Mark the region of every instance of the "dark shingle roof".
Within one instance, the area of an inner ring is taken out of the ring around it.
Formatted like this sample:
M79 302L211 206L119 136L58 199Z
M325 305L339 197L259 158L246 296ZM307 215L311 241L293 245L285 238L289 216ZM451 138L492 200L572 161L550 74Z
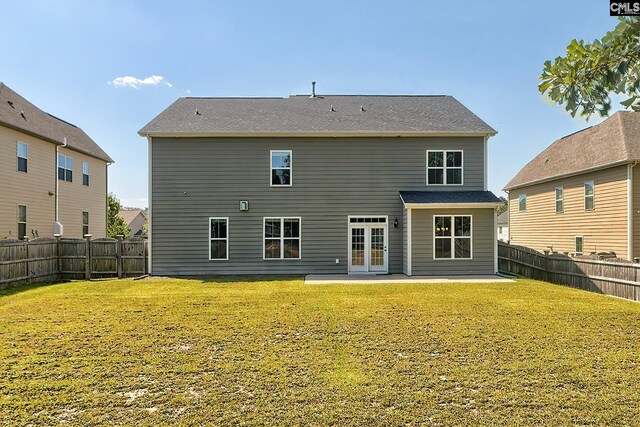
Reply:
M543 151L520 170L516 176L504 187L508 190L560 177L623 163L640 160L640 112L627 112L619 111L600 124L585 129L557 140Z
M498 225L503 224L504 224L508 225L509 221L509 214L508 210L504 212L497 217L496 221Z
M113 163L113 159L107 154L81 129L41 110L0 81L0 125L4 125L58 144L63 144L66 137L68 147L97 158Z
M179 98L138 132L142 135L170 135L263 134L369 134L392 133L449 133L493 135L495 131L452 96L396 96L356 95L328 95L311 98L305 94L284 98Z
M439 204L476 203L480 204L491 203L501 204L501 200L490 191L401 191L400 196L405 204Z

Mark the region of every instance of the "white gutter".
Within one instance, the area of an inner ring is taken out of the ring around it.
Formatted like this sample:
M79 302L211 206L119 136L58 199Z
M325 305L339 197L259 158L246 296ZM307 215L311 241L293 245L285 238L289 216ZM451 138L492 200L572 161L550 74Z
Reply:
M494 210L493 232L494 239L494 274L498 274L499 270L498 263L498 248L497 227L497 206Z

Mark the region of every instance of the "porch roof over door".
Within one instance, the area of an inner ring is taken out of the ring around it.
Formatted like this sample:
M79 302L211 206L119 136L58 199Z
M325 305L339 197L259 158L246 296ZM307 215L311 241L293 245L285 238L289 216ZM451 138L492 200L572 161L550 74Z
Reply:
M401 191L399 194L405 208L410 209L456 208L495 208L503 202L490 191Z

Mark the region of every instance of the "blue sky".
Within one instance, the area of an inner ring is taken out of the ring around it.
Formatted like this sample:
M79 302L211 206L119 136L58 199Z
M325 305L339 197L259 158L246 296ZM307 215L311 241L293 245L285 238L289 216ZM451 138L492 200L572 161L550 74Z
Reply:
M147 202L147 141L137 135L138 130L179 96L283 96L310 92L310 81L317 80L319 94L452 94L500 133L490 140L489 187L496 194L520 168L555 139L601 120L595 117L587 124L546 101L536 89L543 62L562 54L572 38L594 40L616 25L616 19L609 16L607 0L577 0L522 2L514 1L305 1L111 1L23 0L3 3L3 35L0 39L0 80L42 109L80 126L117 161L110 168L109 187L126 205L145 207ZM142 80L156 75L155 84L139 84L137 88L114 84L114 80L127 75Z

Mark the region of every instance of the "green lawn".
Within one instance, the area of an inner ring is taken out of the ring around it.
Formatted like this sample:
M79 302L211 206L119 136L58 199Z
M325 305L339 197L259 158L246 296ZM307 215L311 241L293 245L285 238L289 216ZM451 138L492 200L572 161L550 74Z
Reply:
M539 282L523 280L510 284L303 285L300 279L223 282L195 280L152 279L69 283L0 291L0 424L5 425L204 425L449 425L640 425L640 304Z

